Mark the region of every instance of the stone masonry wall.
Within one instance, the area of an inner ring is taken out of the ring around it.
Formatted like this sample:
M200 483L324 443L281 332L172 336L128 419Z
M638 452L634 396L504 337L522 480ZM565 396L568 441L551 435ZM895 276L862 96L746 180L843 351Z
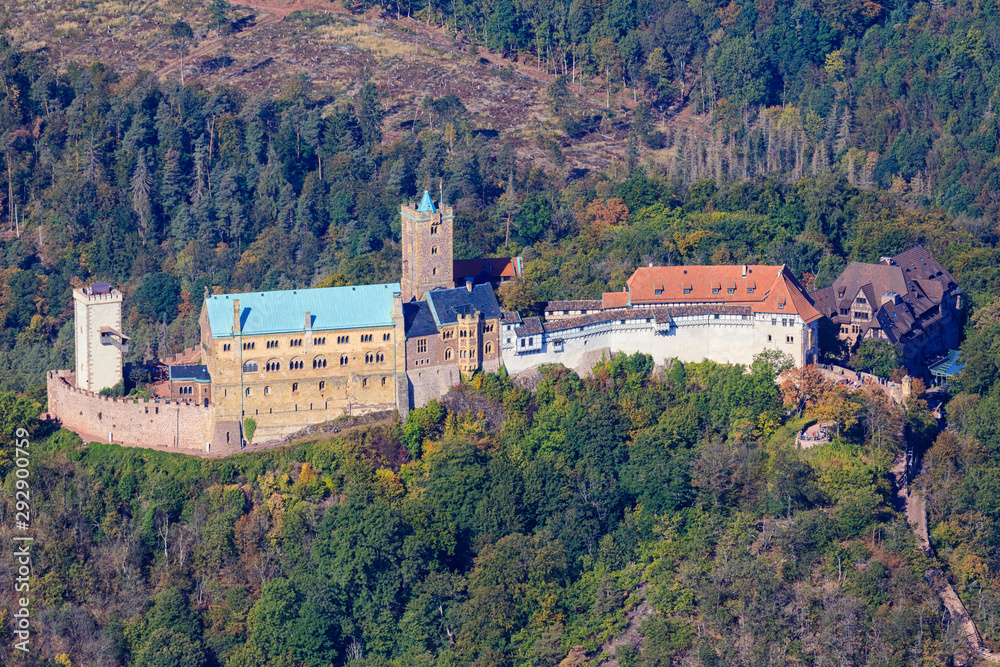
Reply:
M239 451L239 436L230 433L227 446L225 429L216 429L211 408L190 404L159 400L116 399L76 388L73 384L73 375L68 371L50 371L47 375L49 413L56 416L64 428L75 432L88 441L110 442L127 446L153 447L192 454L223 454Z

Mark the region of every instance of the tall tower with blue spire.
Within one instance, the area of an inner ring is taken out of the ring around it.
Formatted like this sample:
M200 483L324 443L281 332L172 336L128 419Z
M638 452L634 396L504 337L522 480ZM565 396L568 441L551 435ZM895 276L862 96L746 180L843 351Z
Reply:
M403 303L413 300L423 300L426 292L438 287L454 288L453 265L453 208L434 202L426 189L418 206L412 203L401 205L402 267L401 287Z

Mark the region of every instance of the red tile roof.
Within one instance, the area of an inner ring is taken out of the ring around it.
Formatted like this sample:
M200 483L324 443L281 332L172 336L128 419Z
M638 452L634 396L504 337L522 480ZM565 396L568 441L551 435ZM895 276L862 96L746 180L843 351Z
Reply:
M629 292L610 292L603 294L602 304L604 309L623 308L629 305Z
M725 265L721 266L691 266L645 267L637 269L627 282L631 305L678 304L702 304L709 303L750 306L753 312L798 314L807 324L821 317L803 287L786 266L762 265Z

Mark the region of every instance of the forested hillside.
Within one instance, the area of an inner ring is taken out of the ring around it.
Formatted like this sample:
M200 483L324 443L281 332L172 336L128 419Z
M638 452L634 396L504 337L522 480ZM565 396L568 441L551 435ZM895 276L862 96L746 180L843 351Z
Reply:
M1000 648L1000 299L996 171L997 9L993 3L729 2L421 3L385 5L385 19L410 14L430 29L442 24L463 51L539 67L547 116L513 106L525 123L495 122L479 98L444 92L406 90L394 69L409 56L378 52L381 69L347 89L316 85L308 75L280 77L282 91L222 83L230 75L163 76L79 60L27 42L24 27L0 24L0 413L3 531L14 510L11 434L22 423L34 434L36 664L243 666L584 665L614 659L616 665L927 665L962 661L968 645L923 574L939 564L958 590L988 645ZM869 392L776 384L774 359L743 369L704 363L653 370L648 357L615 358L586 379L554 367L530 390L503 376L479 376L439 404L381 424L272 452L208 460L84 443L33 420L44 408L44 371L73 365L72 286L106 279L125 292L124 323L135 363L193 345L203 289L256 290L397 280L400 268L398 204L437 188L456 209L456 258L521 254L527 277L501 294L506 306L528 312L537 300L597 297L646 263L785 263L810 286L829 285L850 260L874 261L921 243L960 281L967 320L964 361L940 435L919 396L898 407ZM937 564L919 550L894 498L892 467L901 433L926 462L916 486L926 497ZM799 428L831 417L842 424L832 442L803 451L793 444ZM240 20L218 1L208 11L220 35ZM331 26L319 13L296 13L293 30ZM615 146L616 159L593 160L594 145Z
M639 354L600 365L589 380L552 367L531 393L502 376L481 376L444 401L412 412L404 424L387 423L283 450L211 460L80 442L64 431L49 441L33 475L40 493L35 553L39 662L68 654L74 664L277 666L282 665L557 665L584 665L615 657L618 665L944 664L967 649L957 626L943 627L937 598L920 573L930 564L892 504L894 492L886 477L899 441L893 436L904 423L915 438L927 434L926 404L913 400L904 414L879 392L850 394L842 410L854 420L833 443L801 451L792 442L804 419L786 419L783 402L795 400L793 390L778 391L775 360L761 359L749 370L706 363L674 366L655 379L650 358Z

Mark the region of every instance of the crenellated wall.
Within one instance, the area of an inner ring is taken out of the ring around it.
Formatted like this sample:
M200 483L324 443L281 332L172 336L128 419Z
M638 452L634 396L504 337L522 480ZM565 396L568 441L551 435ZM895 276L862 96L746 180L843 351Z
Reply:
M72 372L65 371L50 371L47 375L48 411L57 417L63 427L77 433L87 441L111 442L127 446L153 447L186 453L219 455L240 451L239 425L235 422L216 425L211 408L185 402L107 397L75 387Z

